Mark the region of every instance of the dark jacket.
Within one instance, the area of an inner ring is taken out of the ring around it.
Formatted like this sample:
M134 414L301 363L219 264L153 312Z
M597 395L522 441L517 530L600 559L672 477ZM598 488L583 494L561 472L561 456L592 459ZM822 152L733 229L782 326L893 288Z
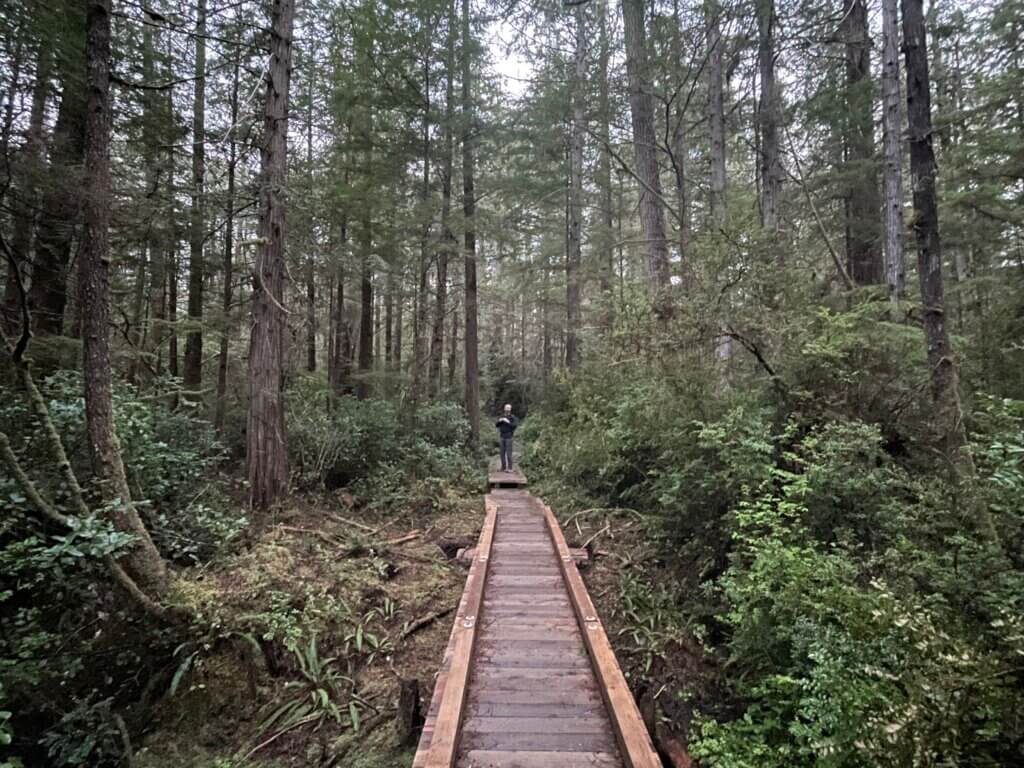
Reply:
M499 431L500 437L505 438L511 438L513 435L520 421L514 415L507 417L502 416L496 423L496 426Z

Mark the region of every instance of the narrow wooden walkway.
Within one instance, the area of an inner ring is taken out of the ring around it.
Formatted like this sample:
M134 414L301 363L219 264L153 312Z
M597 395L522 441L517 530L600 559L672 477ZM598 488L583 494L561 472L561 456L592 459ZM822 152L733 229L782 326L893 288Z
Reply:
M660 763L557 522L550 509L524 489L525 477L490 473L491 493L485 497L486 516L414 762L416 768L659 768Z

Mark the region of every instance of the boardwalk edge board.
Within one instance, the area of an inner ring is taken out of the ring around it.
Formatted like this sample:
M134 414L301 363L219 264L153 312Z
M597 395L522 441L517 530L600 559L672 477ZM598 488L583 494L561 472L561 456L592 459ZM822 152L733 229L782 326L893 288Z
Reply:
M575 565L560 526L550 507L538 500L544 512L550 534L558 551L560 568L583 635L584 642L613 726L622 757L628 768L662 768L661 763L628 685L618 664L613 650L584 583Z
M465 589L466 598L459 611L450 641L452 650L443 693L428 751L422 765L426 768L453 768L457 754L460 730L464 716L465 703L476 643L478 620L481 612L497 515L497 504L489 497L485 497L485 520L477 547L477 554L470 568Z

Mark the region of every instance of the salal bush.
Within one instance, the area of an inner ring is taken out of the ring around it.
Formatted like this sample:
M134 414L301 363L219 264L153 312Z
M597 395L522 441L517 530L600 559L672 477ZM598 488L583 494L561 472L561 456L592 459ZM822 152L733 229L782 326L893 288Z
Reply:
M461 407L450 403L425 404L414 413L402 413L395 402L378 399L359 400L350 396L338 397L320 381L311 376L299 380L289 392L288 421L293 483L303 488L335 490L369 478L380 472L384 483L388 474L400 479L407 475L418 477L459 473L465 469L469 426Z
M990 489L975 499L957 498L942 477L911 477L870 448L882 439L865 425L833 424L804 436L783 458L790 466L739 503L734 511L733 546L727 571L705 587L724 607L717 617L728 629L723 647L714 650L727 658L736 697L745 703L741 717L731 720L705 719L695 734L694 751L708 766L884 766L1007 765L1020 760L1019 745L1024 729L1019 710L1024 638L1020 607L1024 602L1024 582L1019 556L1020 506L1008 503L1011 487L1021 499L1020 430L1005 414L990 420L1000 431L974 447L981 460L976 486ZM1010 540L996 545L979 536L959 505L987 503Z

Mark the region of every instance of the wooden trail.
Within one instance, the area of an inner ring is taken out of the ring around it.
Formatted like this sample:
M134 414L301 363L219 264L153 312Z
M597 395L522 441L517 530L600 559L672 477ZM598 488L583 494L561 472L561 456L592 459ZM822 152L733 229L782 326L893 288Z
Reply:
M490 471L490 492L485 498L486 515L413 765L418 768L661 768L661 764L554 515L549 508L526 491L522 474Z

